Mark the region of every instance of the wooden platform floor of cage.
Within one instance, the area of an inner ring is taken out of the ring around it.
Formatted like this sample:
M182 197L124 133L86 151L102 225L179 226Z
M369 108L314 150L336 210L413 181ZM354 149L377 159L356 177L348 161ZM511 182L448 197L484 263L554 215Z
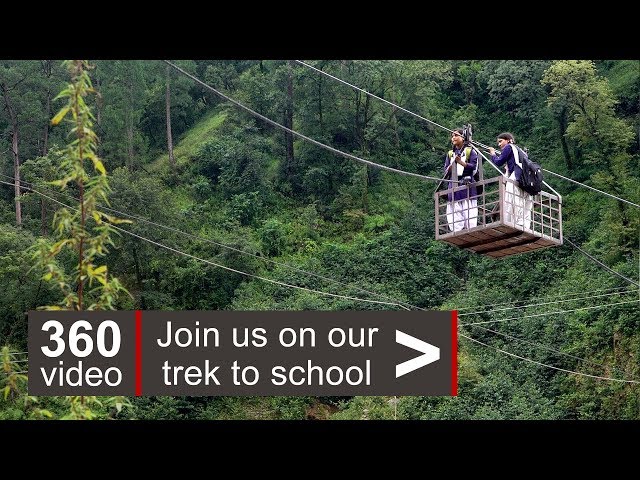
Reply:
M547 247L561 245L562 241L545 235L541 236L537 233L520 230L504 224L493 226L482 226L460 232L450 236L445 235L439 236L441 240L477 253L497 258L523 253Z

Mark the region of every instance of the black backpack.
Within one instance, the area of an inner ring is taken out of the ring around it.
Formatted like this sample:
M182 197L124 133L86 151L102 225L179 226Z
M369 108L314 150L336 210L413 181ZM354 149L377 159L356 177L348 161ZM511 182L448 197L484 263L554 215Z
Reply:
M518 154L514 155L516 159L516 163L521 168L522 172L519 182L520 188L531 195L536 195L541 192L542 189L543 175L541 166L537 163L530 160L526 152L514 144L510 145L515 148Z

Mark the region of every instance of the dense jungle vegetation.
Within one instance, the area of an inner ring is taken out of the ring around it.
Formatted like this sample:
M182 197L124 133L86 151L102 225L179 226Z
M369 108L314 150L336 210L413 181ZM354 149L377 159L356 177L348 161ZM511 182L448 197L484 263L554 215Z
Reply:
M48 181L61 180L59 166L68 155L69 127L50 121L68 100L59 94L71 81L67 70L59 60L0 61L0 193L0 403L0 419L55 418L200 419L640 419L639 384L574 375L504 354L498 348L540 363L597 377L640 381L640 319L637 286L601 267L570 244L495 260L434 240L434 183L382 171L333 154L252 117L160 61L96 60L86 72L98 94L86 96L87 108L94 115L95 151L107 172L108 185L101 185L113 209L171 227L172 231L138 220L120 227L188 253L248 273L312 289L371 299L361 288L426 309L457 309L475 321L508 320L460 330L487 345L459 338L459 397L188 397L92 398L81 405L65 397L32 398L26 395L26 359L27 339L27 311L64 301L58 284L39 267L32 254L41 240L59 240L52 225L58 204L23 189L16 202L15 177L65 202L79 193L72 183L64 192ZM508 130L544 168L635 203L640 203L640 61L430 60L308 61L314 66L451 129L471 122L475 139L494 147L496 135ZM323 143L383 165L440 178L450 134L293 61L191 60L175 62L182 68L259 113ZM363 310L391 307L318 295L233 273L160 248L131 236L112 233L108 254L94 261L108 266L110 279L99 306L121 310ZM544 179L563 195L563 236L610 268L637 283L639 279L639 208L547 174ZM56 261L69 272L78 262L72 251L61 250ZM303 272L311 272L343 282L341 286ZM77 292L72 288L65 293L72 303Z

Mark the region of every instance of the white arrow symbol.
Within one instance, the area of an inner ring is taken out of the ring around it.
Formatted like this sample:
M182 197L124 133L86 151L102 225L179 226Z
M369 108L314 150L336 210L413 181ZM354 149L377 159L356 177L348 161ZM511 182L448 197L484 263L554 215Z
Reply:
M398 330L396 330L396 342L400 344L422 352L423 355L396 365L396 378L411 372L428 364L436 361L440 359L440 349L437 347L423 341Z

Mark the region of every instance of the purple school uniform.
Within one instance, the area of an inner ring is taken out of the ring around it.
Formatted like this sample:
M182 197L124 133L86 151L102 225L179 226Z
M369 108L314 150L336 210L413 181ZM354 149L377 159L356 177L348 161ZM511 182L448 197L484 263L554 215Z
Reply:
M478 159L478 155L476 151L472 149L468 158L465 159L468 166L464 167L462 175L458 175L458 182L464 177L470 177L471 181L467 189L456 191L454 194L455 201L466 200L464 199L476 197L477 193L475 182L473 178L473 173L477 164ZM454 158L458 155L462 156L464 152L464 147L461 149L453 148ZM445 157L444 171L446 172L449 166L450 160L448 154ZM463 185L449 181L448 184L449 189ZM453 200L450 192L448 196L449 202ZM453 168L457 166L454 161ZM450 180L452 175L447 175Z
M510 175L515 171L515 177L516 181L519 181L521 174L521 169L517 166L513 152L511 144L507 144L501 152L501 156L493 155L491 156L491 160L495 165L499 167L507 163L507 167Z

